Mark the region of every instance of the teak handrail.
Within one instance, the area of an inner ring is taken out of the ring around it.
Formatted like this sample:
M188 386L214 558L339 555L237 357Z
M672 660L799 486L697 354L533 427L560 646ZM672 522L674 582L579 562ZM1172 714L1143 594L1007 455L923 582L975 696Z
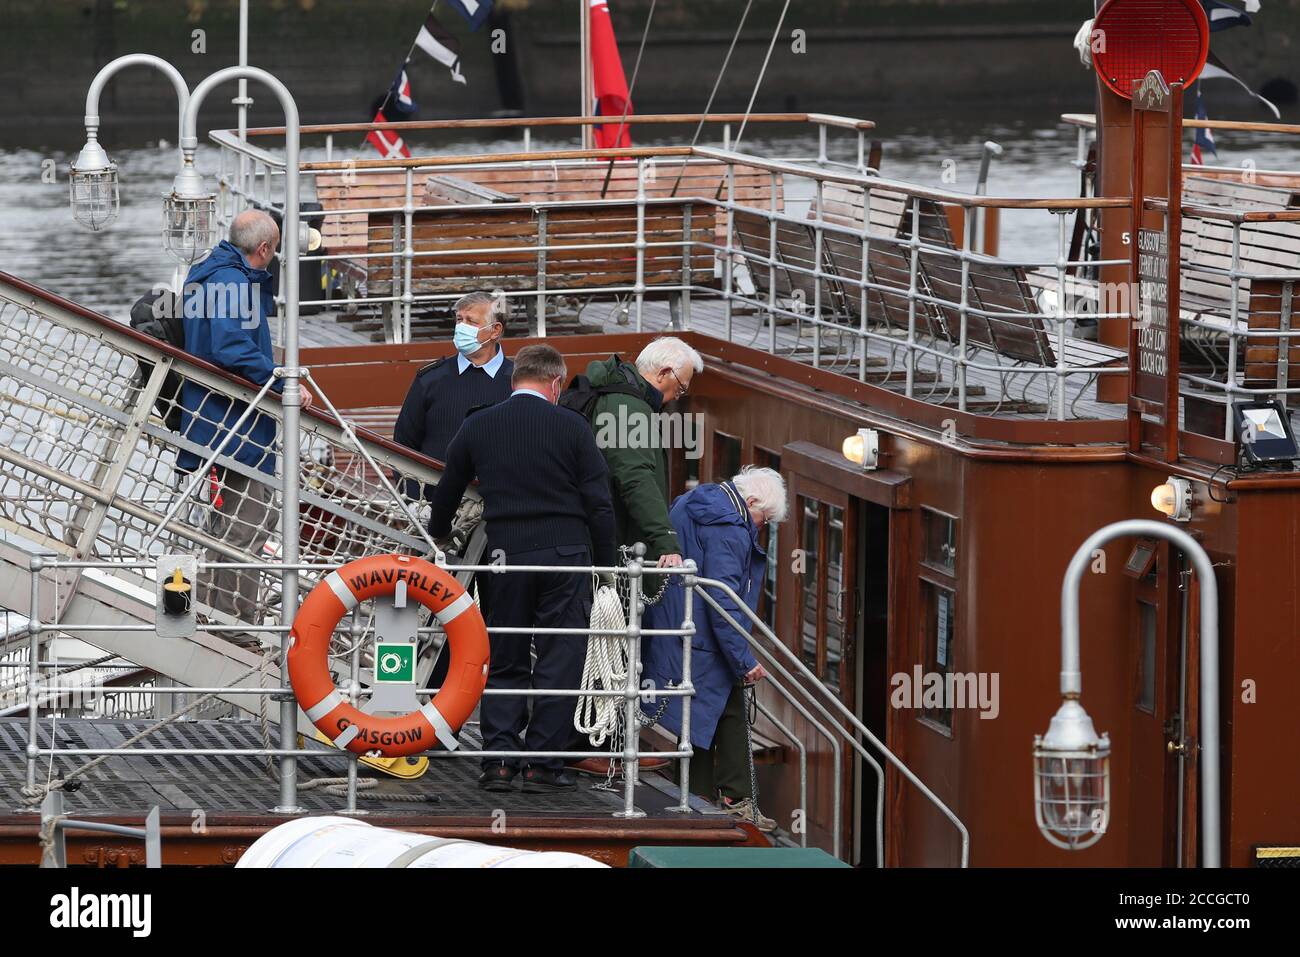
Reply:
M302 134L322 134L386 130L411 131L444 129L533 128L568 126L589 126L611 124L611 116L561 116L557 117L523 117L479 118L312 125L301 126ZM688 113L629 115L623 121L627 125L685 124L703 121L707 123L812 123L858 130L874 129L874 121L817 113L716 113L710 114ZM247 130L248 137L284 135L284 127L261 127Z

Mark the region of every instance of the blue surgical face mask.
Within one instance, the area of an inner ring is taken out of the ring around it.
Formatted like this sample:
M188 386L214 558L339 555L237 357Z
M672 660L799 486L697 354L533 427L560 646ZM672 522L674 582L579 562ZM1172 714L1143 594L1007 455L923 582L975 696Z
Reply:
M483 347L484 343L480 342L478 338L479 329L467 323L456 323L453 340L456 348L461 354L467 357L478 351Z

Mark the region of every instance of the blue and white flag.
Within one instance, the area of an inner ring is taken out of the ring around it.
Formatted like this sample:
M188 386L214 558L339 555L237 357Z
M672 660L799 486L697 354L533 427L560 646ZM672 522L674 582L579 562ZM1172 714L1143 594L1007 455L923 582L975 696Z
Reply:
M492 9L492 0L447 0L448 4L463 16L468 23L471 31L476 31L480 28Z
M1209 21L1209 28L1211 32L1217 32L1239 26L1251 26L1252 18L1240 8L1219 0L1200 0ZM1257 1L1254 8L1258 9Z

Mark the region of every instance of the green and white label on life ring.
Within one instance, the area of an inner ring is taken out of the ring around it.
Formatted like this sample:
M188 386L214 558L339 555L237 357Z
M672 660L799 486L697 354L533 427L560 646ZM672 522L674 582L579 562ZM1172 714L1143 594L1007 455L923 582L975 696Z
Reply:
M375 683L392 684L413 684L415 679L415 645L408 643L387 643L381 642L376 644L375 659Z

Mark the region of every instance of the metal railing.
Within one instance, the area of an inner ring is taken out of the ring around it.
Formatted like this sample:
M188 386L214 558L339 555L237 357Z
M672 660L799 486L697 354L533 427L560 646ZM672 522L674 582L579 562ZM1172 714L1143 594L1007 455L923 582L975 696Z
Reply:
M643 628L641 579L646 575L683 576L683 586L745 638L775 674L766 684L829 742L833 753L832 852L841 857L842 744L847 743L876 776L876 866L884 867L884 771L866 746L878 751L956 825L962 837L961 864L968 865L969 837L963 824L931 790L877 739L724 582L699 576L692 562L680 568L646 569L638 556L624 567L456 565L457 572L506 575L537 571L617 576L626 582L626 627L617 632L586 628L488 627L495 639L529 640L537 634L601 637L620 643L627 662L640 663L642 640L682 640L682 679L672 687L648 690L641 684L639 667L628 667L622 687L486 689L483 696L614 697L625 701L619 736L623 748L601 753L623 761L623 808L615 815L630 819L645 815L636 805L640 760L648 756L678 760L679 803L671 810L690 813L691 705L696 691L690 677L695 598L687 599L681 628ZM102 693L102 684L49 686L38 656L45 636L62 633L93 642L105 629L90 623L41 619L40 571L54 574L63 567L114 569L114 562L65 562L48 557L35 563L28 629L29 650L25 797L32 801L49 799L67 783L106 759L145 756L163 759L200 756L306 757L346 761L343 812L355 812L358 807L358 754L331 747L276 748L267 737L260 748L189 748L137 746L139 741L183 716L205 698L221 695L275 699L293 695L292 689L262 682L257 688L238 683L208 687L162 684L136 689L143 696L181 695L203 696L116 747L61 747L52 731L58 715L51 713L49 743L42 747L41 714L52 690L64 696ZM344 700L358 704L367 696L366 669L373 673L374 655L364 649L377 630L367 603L355 609L349 622L340 622L335 634L343 640L330 651L331 671ZM674 751L647 751L640 742L641 704L647 698L682 697L681 729ZM427 751L429 758L527 760L550 758L577 760L593 756L591 751L457 750ZM798 748L800 808L808 814L807 747L766 706L759 709ZM38 763L76 757L94 759L64 772L54 785L38 785ZM724 608L708 590L727 596L766 640L765 644ZM442 631L432 622L417 631L428 647ZM153 634L155 625L143 622L114 628ZM298 565L305 579L330 569L321 566ZM201 564L199 574L217 571L228 563ZM439 688L417 688L417 694L434 695ZM280 563L266 562L268 573L283 569ZM283 633L283 625L258 629Z
M1078 273L1128 262L1071 259L1069 217L1104 209L1129 209L1128 198L1020 199L926 189L880 177L864 166L832 162L827 155L790 161L707 147L667 147L307 163L305 175L353 178L358 206L335 203L317 217L365 216L370 224L389 223L380 249L363 229L363 246L305 257L344 277L342 298L313 299L303 305L385 310L386 335L395 341L410 340L413 310L447 305L463 293L464 280L436 279L457 265L509 299L535 307L537 335L546 335L547 305L558 297L622 301L636 331L672 327L691 328L896 389L913 398L986 414L1041 415L1058 419L1096 417L1096 383L1103 377L1128 375L1126 351L1086 343L1074 334L1080 322L1128 318L1126 311L1099 312L1096 299L1077 295ZM978 213L990 209L1054 216L1054 255L1010 260L973 251ZM219 130L225 216L245 204L274 205L275 156ZM513 201L449 203L427 197L420 182L428 174L451 175L490 186L503 176L551 175L555 186L543 198L518 196ZM547 232L550 221L585 212L624 216L624 227L574 241ZM575 279L570 257L588 255L594 246L625 267ZM589 174L615 168L622 192L610 199L584 195ZM419 225L427 214L476 238L440 243ZM237 180L240 157L269 172L257 183ZM679 192L682 172L714 170L708 183ZM387 198L365 187L390 176Z

